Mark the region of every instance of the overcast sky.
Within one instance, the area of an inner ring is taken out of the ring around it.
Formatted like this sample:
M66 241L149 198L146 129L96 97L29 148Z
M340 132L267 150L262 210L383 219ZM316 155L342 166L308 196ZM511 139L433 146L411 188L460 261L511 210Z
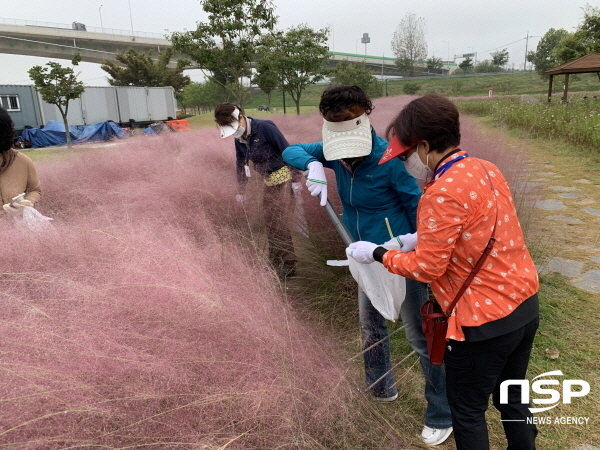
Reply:
M365 46L359 42L363 34L368 32L372 42L367 45L367 54L393 56L390 43L397 26L406 13L411 12L425 19L425 30L429 56L434 55L445 60L450 55L478 52L477 60L489 59L489 52L508 48L511 66L522 67L524 62L526 37L529 32L529 49L535 49L540 37L551 28L562 28L573 32L583 17L581 8L587 3L599 7L600 0L505 0L501 2L488 0L430 0L410 1L388 0L274 0L281 30L303 23L317 29L329 26L332 30L330 46L334 51L364 54ZM161 33L195 29L196 22L207 20L198 0L63 0L1 0L0 18L69 24L75 21L83 23L87 26L132 30L150 32ZM47 62L44 58L0 54L0 84L31 84L26 72L30 67ZM104 72L96 64L82 63L79 67L81 80L87 85L107 85ZM192 70L192 80L201 80L201 75ZM66 65L67 60L57 61Z

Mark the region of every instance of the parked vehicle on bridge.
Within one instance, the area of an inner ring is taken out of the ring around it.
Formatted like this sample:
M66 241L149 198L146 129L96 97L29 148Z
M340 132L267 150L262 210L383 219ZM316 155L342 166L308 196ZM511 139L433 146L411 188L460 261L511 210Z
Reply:
M68 115L69 125L88 125L108 121L113 121L123 127L145 127L158 121L171 120L175 118L177 105L172 87L124 87L110 86L108 87L87 87L80 98L70 101ZM26 128L40 128L50 121L54 120L63 121L57 106L44 102L32 85L0 85L0 105L6 109L15 124L15 130L19 133Z

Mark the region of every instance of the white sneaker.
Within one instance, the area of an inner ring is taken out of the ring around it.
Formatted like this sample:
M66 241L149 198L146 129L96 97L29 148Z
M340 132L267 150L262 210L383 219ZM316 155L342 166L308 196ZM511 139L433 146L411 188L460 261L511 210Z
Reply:
M373 396L373 397L376 401L383 402L391 402L395 401L398 397L398 393L395 394L395 395L387 397L381 397Z
M421 434L423 442L428 445L437 445L441 444L448 439L451 434L453 429L452 427L444 429L434 429L426 426L425 425Z

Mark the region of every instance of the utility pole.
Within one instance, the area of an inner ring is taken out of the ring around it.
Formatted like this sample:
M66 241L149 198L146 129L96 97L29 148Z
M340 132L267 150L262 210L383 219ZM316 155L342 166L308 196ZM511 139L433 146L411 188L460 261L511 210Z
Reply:
M384 60L385 56L383 52L382 55L382 61L381 74L381 78L383 81L384 71Z
M528 43L529 35L527 31L526 43L525 54L524 68L524 72L526 72L527 58Z

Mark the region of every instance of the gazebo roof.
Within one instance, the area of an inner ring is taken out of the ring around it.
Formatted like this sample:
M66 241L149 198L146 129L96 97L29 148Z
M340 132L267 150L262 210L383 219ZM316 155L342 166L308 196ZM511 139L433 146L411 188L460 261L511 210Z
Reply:
M576 73L583 73L600 72L600 53L590 53L590 54L555 67L544 72L545 75L554 75Z

